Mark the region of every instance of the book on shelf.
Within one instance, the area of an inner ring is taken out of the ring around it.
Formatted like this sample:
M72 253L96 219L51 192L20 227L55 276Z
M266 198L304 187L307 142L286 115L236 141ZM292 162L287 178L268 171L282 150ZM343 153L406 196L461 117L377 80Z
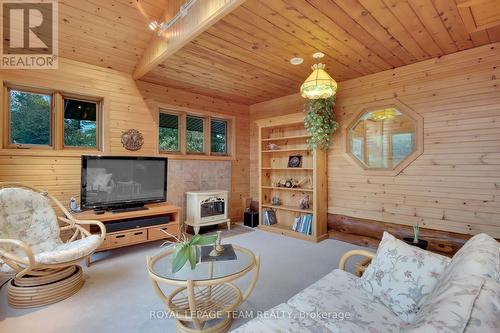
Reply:
M313 215L311 214L308 214L296 217L293 226L292 225L292 230L308 235L312 235L312 223Z
M265 225L273 225L277 223L277 219L276 214L274 210L269 208L264 208L263 211L262 224Z

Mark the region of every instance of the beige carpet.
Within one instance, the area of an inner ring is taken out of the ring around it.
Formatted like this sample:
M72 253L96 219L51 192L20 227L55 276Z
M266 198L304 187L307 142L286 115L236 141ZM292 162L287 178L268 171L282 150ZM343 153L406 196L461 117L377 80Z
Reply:
M25 332L49 333L147 332L175 332L175 322L170 319L153 319L151 313L162 312L163 306L152 288L146 272L145 258L158 252L161 241L97 254L93 265L89 268L84 268L86 282L83 288L75 295L59 303L44 307L28 310L17 310L9 307L6 298L6 286L0 290L0 332L10 333ZM241 307L242 310L263 311L281 303L337 267L340 256L348 250L360 247L334 240L326 240L317 244L307 242L262 231L257 230L253 232L241 232L227 241L253 250L257 254L261 256L261 273L254 292ZM233 324L234 329L246 320L238 320ZM238 284L242 285L248 282L248 278L244 278Z

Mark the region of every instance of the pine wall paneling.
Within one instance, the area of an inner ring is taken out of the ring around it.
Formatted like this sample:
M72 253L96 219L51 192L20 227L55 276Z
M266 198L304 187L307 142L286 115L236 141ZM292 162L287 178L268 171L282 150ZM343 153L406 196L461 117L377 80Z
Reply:
M241 220L242 210L242 197L248 196L249 186L248 180L249 166L248 106L219 99L194 94L179 90L162 87L143 82L135 82L129 74L71 60L61 58L58 70L45 71L41 70L0 70L0 81L13 84L58 90L82 95L99 96L104 97L103 114L103 131L104 141L103 154L157 156L157 101L186 109L193 109L235 116L236 154L235 158L218 158L232 161L231 187L231 218L235 221ZM66 204L71 196L79 196L80 178L80 161L81 151L68 150L62 151L26 149L0 149L0 181L19 181L28 183L48 190ZM122 131L133 128L142 132L145 138L143 148L137 152L131 152L124 149L121 143ZM187 158L173 155L168 158Z
M328 213L406 225L418 223L423 227L467 234L486 232L495 237L500 237L500 76L500 42L476 48L339 83L339 89L335 114L341 125L351 121L354 112L367 103L396 98L424 117L424 153L413 162L397 176L366 176L360 168L354 168L345 155L345 143L341 130L334 135L334 143L328 154ZM252 105L250 111L252 121L257 119L296 112L302 109L303 99L296 94ZM257 132L252 122L251 133L251 195L257 198Z

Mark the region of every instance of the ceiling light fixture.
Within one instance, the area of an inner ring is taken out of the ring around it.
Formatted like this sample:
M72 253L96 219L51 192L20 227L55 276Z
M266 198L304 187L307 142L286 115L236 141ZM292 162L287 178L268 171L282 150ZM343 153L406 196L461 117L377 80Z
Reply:
M179 20L187 15L190 8L199 0L188 0L183 4L181 5L179 10L176 15L169 20L163 22L158 25L159 29L158 31L158 35L160 35L168 29L173 25Z
M302 85L300 89L301 97L309 99L322 99L334 96L337 90L337 84L335 80L325 71L325 64L317 63L312 66L313 71L305 81ZM324 57L324 53L318 52L312 55L317 61Z
M148 26L150 30L154 31L155 30L158 28L158 22L156 21L151 21Z
M395 118L398 114L398 112L393 108L387 108L389 109L385 109L372 112L370 118L375 121L380 121L389 120Z
M302 64L304 60L302 59L304 58L298 57L294 57L290 59L290 63L293 65L298 65Z

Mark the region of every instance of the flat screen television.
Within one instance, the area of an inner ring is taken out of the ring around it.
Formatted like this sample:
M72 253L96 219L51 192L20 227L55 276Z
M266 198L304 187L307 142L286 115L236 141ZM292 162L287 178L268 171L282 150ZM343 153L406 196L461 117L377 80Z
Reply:
M167 158L147 157L90 156L84 154L81 165L81 209L115 209L131 207L142 207L146 204L150 203L165 202L167 198L167 178L168 162Z

